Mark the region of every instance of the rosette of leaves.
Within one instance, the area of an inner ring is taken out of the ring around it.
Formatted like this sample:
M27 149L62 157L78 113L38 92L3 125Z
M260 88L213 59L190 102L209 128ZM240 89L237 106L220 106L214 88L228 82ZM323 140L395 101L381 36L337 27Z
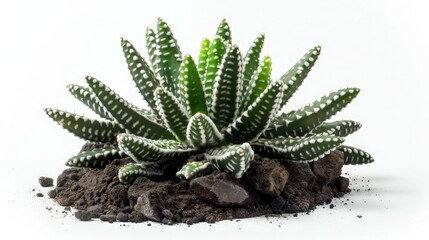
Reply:
M261 53L265 38L264 33L258 36L244 55L232 41L230 29L225 19L221 22L213 39L203 39L197 62L189 55L183 55L169 27L162 19L158 19L157 30L147 28L146 41L149 63L145 60L128 40L121 38L121 46L132 77L148 108L141 108L128 102L103 83L92 77L86 77L87 86L68 85L70 93L100 116L102 120L88 118L72 113L49 108L45 110L49 117L76 136L92 142L112 143L107 147L82 152L68 160L66 164L73 167L103 167L113 159L129 155L135 162L122 167L119 172L119 180L126 183L141 175L164 174L165 166L179 164L176 175L183 179L189 179L206 174L215 169L233 174L237 178L241 178L256 154L287 161L308 162L317 160L337 148L345 153L345 164L363 164L373 162L373 158L368 153L353 147L342 145L346 136L358 130L362 124L349 120L330 122L326 121L349 104L360 93L358 88L343 88L326 95L308 105L293 111L280 111L302 83L314 65L321 51L321 46L313 47L288 71L277 80L271 78L271 59L267 56L262 57ZM204 153L205 159L197 161L183 162L190 154Z

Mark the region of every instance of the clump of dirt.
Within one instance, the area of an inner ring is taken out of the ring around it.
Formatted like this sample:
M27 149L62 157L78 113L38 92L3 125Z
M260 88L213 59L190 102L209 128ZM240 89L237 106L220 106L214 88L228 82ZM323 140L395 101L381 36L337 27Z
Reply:
M206 176L189 181L181 181L174 177L167 179L150 179L146 177L139 177L131 184L123 184L119 182L117 174L120 167L133 161L128 157L114 160L103 169L77 168L70 168L63 171L58 177L56 188L50 191L49 196L62 206L77 208L76 217L81 220L86 221L93 219L98 219L109 222L141 222L149 220L161 222L165 224L183 223L190 224L204 221L211 223L228 219L245 218L274 214L308 212L312 210L317 206L325 203L329 204L334 197L340 197L350 191L348 179L340 176L343 163L343 152L335 151L315 163L304 163L282 162L257 156L242 179L236 179L227 174L216 171Z

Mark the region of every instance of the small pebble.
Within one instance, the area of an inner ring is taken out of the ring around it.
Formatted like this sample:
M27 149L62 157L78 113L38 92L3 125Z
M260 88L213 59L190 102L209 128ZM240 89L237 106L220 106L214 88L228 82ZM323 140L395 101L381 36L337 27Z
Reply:
M52 187L53 185L53 179L48 177L41 176L40 178L39 176L39 184L43 187Z
M92 217L91 218L91 213L86 211L78 211L75 213L75 217L81 221L90 221Z
M362 218L362 215L357 215L358 218Z
M45 196L41 193L37 193L36 196L39 197L43 197Z

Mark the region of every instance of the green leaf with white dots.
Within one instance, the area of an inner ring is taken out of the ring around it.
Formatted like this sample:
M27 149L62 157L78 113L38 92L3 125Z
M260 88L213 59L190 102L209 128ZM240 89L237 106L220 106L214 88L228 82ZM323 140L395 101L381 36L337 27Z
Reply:
M254 158L254 153L249 143L244 143L240 145L232 145L214 149L211 149L206 152L205 155L206 160L210 162L215 169L225 172L232 173L237 178L241 178L246 171L249 167L251 162Z
M342 137L345 137L355 132L361 128L362 126L361 124L355 121L349 120L340 120L342 121L328 122L324 123L312 130L309 134L313 135L318 134L325 134Z
M209 48L207 60L205 75L203 81L203 85L207 104L208 108L209 107L212 99L213 87L215 77L219 66L226 51L225 45L220 37L216 36L213 40Z
M265 39L265 34L261 34L256 38L247 52L247 53L243 61L243 85L245 90L250 86L250 82L254 74L258 67L259 62L259 58L262 50Z
M206 70L208 55L210 44L210 40L206 38L205 37L202 41L200 50L199 54L198 65L198 71L200 78L200 79L204 79L205 73L206 75Z
M224 134L226 139L230 142L237 143L246 142L250 142L257 139L268 126L279 109L282 97L284 85L282 81L275 81L270 84L258 98L227 128Z
M90 89L85 87L73 84L68 84L67 87L69 91L73 96L84 104L92 110L101 117L106 119L108 120L112 120L111 116L110 115L107 111L101 104L96 97L91 91Z
M374 160L372 156L368 153L360 149L354 147L343 145L342 145L338 147L338 150L342 151L344 154L344 165L357 165L368 164L374 162Z
M326 135L315 135L304 138L289 138L267 139L260 139L252 143L252 146L255 152L260 155L265 157L276 158L284 160L307 162L315 161L335 150L338 146L344 142L344 139L338 137Z
M271 67L272 63L270 58L267 56L265 57L264 57L259 66L257 72L255 72L254 76L253 76L249 86L248 86L243 99L240 109L240 113L247 109L262 93L265 89L269 83L270 79L271 71Z
M316 46L311 49L288 71L280 78L286 85L287 87L285 88L281 107L283 107L288 101L299 87L307 76L317 60L320 54L321 50L321 46Z
M207 108L205 100L204 92L201 81L194 62L190 55L185 55L180 69L179 86L181 101L183 105L189 114L193 115L197 113L202 113L207 114Z
M122 98L117 94L105 85L96 79L88 76L86 79L88 84L97 97L98 99L109 112L118 124L119 124L132 133L137 134L137 135L154 139L173 139L174 137L168 130L161 125L151 120L151 119L144 115L133 106Z
M237 46L235 45L228 49L219 67L219 71L217 72L213 88L212 102L209 111L209 115L220 131L227 127L234 119L238 113L240 103L242 96L242 74L241 70L242 64L241 54Z
M83 139L94 142L114 142L118 133L125 131L120 125L110 121L106 121L90 119L73 113L67 112L61 110L46 108L45 113L52 119L65 129L67 130L76 136Z
M156 105L154 97L154 92L156 88L160 85L154 74L145 61L140 55L131 43L127 40L122 38L121 43L122 49L128 65L129 70L136 85L140 93L148 104L155 114L157 113L156 109Z
M165 21L160 18L159 17L157 25L157 47L156 51L157 55L157 60L156 64L157 68L157 73L162 78L161 85L169 91L177 96L178 94L177 89L177 85L179 74L179 69L182 61L181 52L177 43L176 39L174 38L170 28Z
M189 143L196 148L204 148L212 146L219 146L223 140L223 137L211 119L207 116L201 113L197 113L191 118L187 127L186 138Z
M157 58L156 50L157 44L157 38L156 34L152 29L148 27L146 30L146 47L148 52L149 58L152 68L152 69L156 69L157 68L156 64Z
M282 114L274 119L272 123L262 135L266 138L275 138L280 136L291 137L296 137L303 136L308 133L345 107L356 97L360 90L356 88L345 88L331 93L308 105L296 111Z
M178 99L170 92L159 87L156 91L156 99L158 110L165 125L169 130L173 133L177 140L184 141L186 140L186 130L189 119L190 118L186 111L180 103Z
M90 151L86 151L82 152L75 156L69 159L66 163L67 166L74 167L87 167L102 168L109 164L112 160L124 157L127 155L117 147L113 146L103 148L98 148Z
M196 150L187 147L181 142L173 140L154 140L138 136L131 134L127 134L123 133L118 135L117 140L119 144L120 149L123 151L135 161L139 163L144 162L148 162L157 161L168 158L175 157L182 155L188 155Z
M188 180L196 178L202 176L206 175L213 171L213 169L210 162L206 161L203 161L199 162L189 162L184 165L176 174L176 176L183 180Z
M216 35L221 37L224 42L228 44L231 44L231 31L229 25L226 20L227 19L223 19L218 26L217 30Z

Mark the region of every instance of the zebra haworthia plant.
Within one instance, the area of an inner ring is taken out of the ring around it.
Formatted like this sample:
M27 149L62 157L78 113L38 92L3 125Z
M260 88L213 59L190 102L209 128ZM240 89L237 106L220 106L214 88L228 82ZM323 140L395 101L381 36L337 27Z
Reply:
M112 143L108 147L82 152L68 160L66 165L76 167L103 167L113 159L126 156L130 157L136 162L122 167L119 172L119 180L126 183L141 175L162 175L166 165L179 164L176 175L183 179L189 179L206 174L215 169L233 174L236 178L240 178L248 168L256 153L260 155L287 161L306 162L317 160L336 149L343 151L345 164L363 164L373 162L373 158L367 153L359 149L343 145L344 137L358 130L362 126L354 121L324 122L351 103L360 91L356 88L346 88L335 91L297 110L279 113L306 77L321 53L321 46L312 47L293 67L277 80L271 78L271 60L268 56L260 57L265 38L264 34L259 35L243 56L236 44L232 44L230 28L225 19L221 22L213 40L203 39L197 63L190 55L183 55L169 27L162 19L158 19L156 31L148 28L146 34L146 45L148 49L149 64L127 39L121 39L122 48L132 77L148 108L140 108L128 102L100 81L92 77L86 77L87 87L76 85L68 85L70 93L100 116L103 120L91 119L72 113L50 108L45 109L48 116L76 136L92 142ZM183 163L187 156L204 152L204 160Z

